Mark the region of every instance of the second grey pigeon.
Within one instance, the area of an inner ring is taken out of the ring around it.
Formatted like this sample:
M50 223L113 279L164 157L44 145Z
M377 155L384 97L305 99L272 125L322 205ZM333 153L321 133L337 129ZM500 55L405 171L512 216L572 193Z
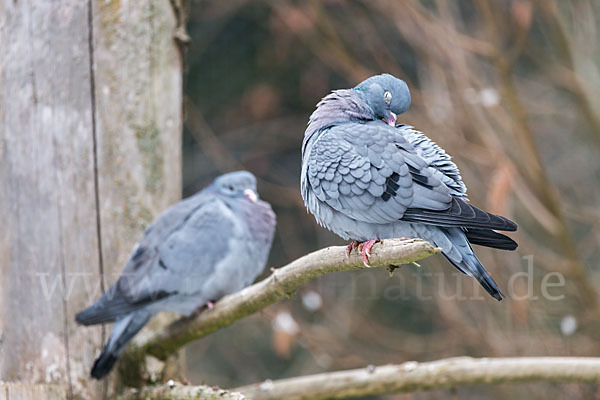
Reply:
M335 90L320 101L310 118L304 137L302 148L301 192L306 207L315 217L318 223L344 238L355 240L348 246L348 252L358 245L361 249L364 262L367 266L371 248L379 239L406 237L421 238L442 249L444 256L462 273L475 277L491 296L501 301L503 295L472 249L472 244L513 251L518 246L512 239L495 231L515 231L518 226L507 218L488 213L469 204L464 183L457 167L443 150L422 133L406 125L396 125L396 116L408 110L411 100L409 90L405 82L388 74L381 74L367 79L351 89Z
M149 226L131 254L119 279L96 303L76 315L76 321L84 325L114 322L110 338L91 371L92 378L100 379L108 374L127 344L154 315L161 311L170 311L188 316L205 306L209 306L222 297L240 290L249 285L258 277L265 267L275 231L276 219L270 205L258 198L256 191L256 178L250 172L240 171L220 176L210 185L198 193L170 207Z

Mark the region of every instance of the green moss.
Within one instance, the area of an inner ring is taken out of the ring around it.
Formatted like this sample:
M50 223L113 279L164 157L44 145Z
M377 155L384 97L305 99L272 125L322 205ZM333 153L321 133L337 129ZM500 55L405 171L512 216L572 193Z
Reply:
M149 383L146 378L147 374L145 370L145 353L136 349L134 350L125 352L119 362L118 367L119 382L118 383L117 392L118 392L127 387L139 388Z
M154 219L154 216L150 209L149 209L145 207L140 207L136 220L140 225L141 230L145 229Z
M160 150L161 145L160 140L160 132L154 121L149 121L149 125L136 127L136 136L139 150L143 158L143 162L145 173L145 187L148 192L155 194L162 184L163 178L162 172L164 160Z

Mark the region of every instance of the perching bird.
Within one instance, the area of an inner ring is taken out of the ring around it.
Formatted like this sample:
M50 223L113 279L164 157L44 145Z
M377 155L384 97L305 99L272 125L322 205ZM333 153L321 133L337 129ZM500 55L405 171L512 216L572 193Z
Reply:
M170 207L149 226L131 254L119 279L96 303L76 315L76 321L84 325L115 322L108 342L91 370L92 377L99 379L108 374L127 344L142 327L159 311L170 311L188 316L228 294L238 291L252 283L264 269L273 239L276 219L270 205L258 198L256 191L256 178L250 172L240 171L220 176L210 185L198 193Z
M513 251L518 246L512 239L495 231L515 231L518 225L506 218L488 213L469 204L465 187L457 167L443 150L423 134L406 125L395 125L397 115L405 112L410 107L410 92L405 82L386 73L368 78L352 89L335 90L320 101L310 118L304 137L302 151L301 191L306 207L315 217L318 223L344 238L354 240L348 247L347 254L358 245L362 250L363 261L367 265L372 246L380 239L406 237L421 238L442 249L444 256L462 273L475 277L491 296L501 301L503 296L496 284L475 255L471 244Z

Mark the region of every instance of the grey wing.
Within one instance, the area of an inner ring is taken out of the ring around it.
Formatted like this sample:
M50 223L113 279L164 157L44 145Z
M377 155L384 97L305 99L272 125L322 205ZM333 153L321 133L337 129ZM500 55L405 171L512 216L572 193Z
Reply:
M424 134L407 125L397 125L396 127L401 133L412 145L419 156L427 162L429 170L450 189L452 195L468 201L467 194L467 189L463 181L459 170L455 163L451 161L451 157L439 146Z
M214 198L203 203L201 207L195 209L163 239L149 248L145 249L150 255L147 263L140 265L134 261L137 251L126 266L118 283L118 291L134 302L150 297L164 297L176 294L190 295L199 291L204 281L212 274L219 259L228 253L229 240L233 233L234 227L233 217L219 199Z
M426 161L400 131L379 121L346 124L333 127L322 133L313 145L307 163L307 173L308 183L316 197L333 209L358 221L370 223L385 224L400 220L440 226L511 230L515 230L516 226L512 221L483 211L471 206L453 192L439 176L439 172Z
M181 225L186 222L188 217L194 214L196 210L200 210L207 203L214 201L215 196L208 187L194 195L180 201L170 207L166 210L148 226L144 233L143 237L139 241L134 249L134 255L138 246L145 247L151 247L163 242L167 237Z
M408 208L415 207L437 210L448 209L452 199L449 189L428 170L428 164L415 152L413 147L399 132L385 124L376 122L362 124L346 124L333 127L322 133L312 147L307 162L307 182L317 198L335 210L359 221L382 224L393 222L401 219Z
M160 300L176 295L188 295L196 293L201 289L202 285L212 274L219 258L228 253L229 239L235 223L224 215L222 202L214 197L206 197L194 207L184 204L187 214L176 209L164 215L178 220L170 224L158 220L147 231L128 261L119 279L95 304L78 314L76 318L80 323L91 324L112 321L119 316L139 309ZM163 229L167 225L171 229ZM157 225L162 227L156 230Z
M449 208L440 212L418 208L407 210L403 218L405 221L418 222L449 227L463 227L471 243L505 249L516 249L516 243L511 239L490 229L513 231L518 228L515 223L506 218L486 212L468 204L467 189L463 182L457 166L451 161L451 157L440 147L421 132L414 130L411 126L401 125L396 128L401 131L403 136L413 145L416 153L428 163L428 168L431 173L448 187L453 198Z

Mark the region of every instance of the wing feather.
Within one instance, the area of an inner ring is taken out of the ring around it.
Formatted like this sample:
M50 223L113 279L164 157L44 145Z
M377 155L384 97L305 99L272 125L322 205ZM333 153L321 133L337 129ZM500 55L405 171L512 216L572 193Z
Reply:
M485 212L467 203L466 190L457 167L442 149L419 132L404 126L392 128L378 120L364 123L347 123L331 127L322 132L307 148L307 169L305 177L307 185L303 184L303 196L307 195L304 188L310 188L318 200L326 203L336 211L358 221L369 223L386 224L400 220L446 227L515 231L517 225L506 218ZM499 245L509 246L508 242Z
M117 317L144 307L150 303L177 294L193 293L199 290L204 280L190 279L190 276L209 277L217 263L215 258L227 253L229 237L233 230L233 222L224 217L219 207L225 207L215 197L203 191L173 206L162 215L147 229L116 283L92 306L78 314L77 319L82 323L89 324L112 321Z
M373 121L369 123L351 123L332 127L323 132L312 145L308 154L308 169L306 175L309 185L316 197L337 211L359 221L382 224L396 221L402 218L406 209L410 207L424 207L436 210L449 208L451 201L451 196L445 185L429 171L427 162L416 153L409 142L395 129L383 123Z

